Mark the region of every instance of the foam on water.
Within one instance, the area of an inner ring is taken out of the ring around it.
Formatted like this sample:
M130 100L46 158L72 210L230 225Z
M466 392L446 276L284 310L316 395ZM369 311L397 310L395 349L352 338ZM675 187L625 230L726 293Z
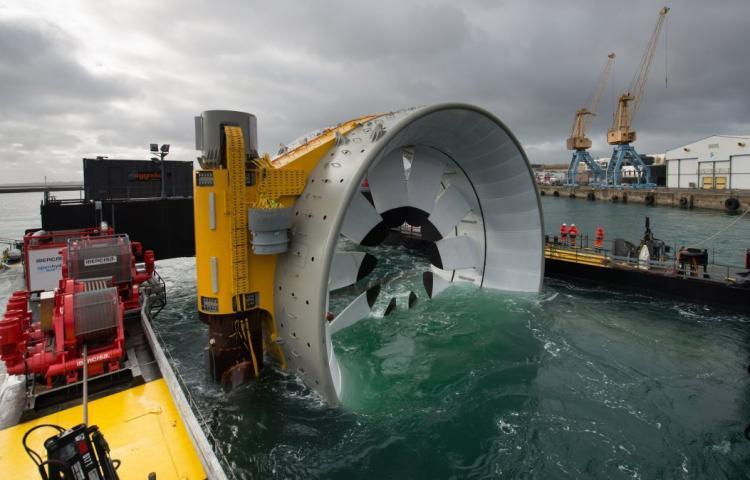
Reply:
M518 296L458 285L433 300L426 300L418 285L424 262L399 249L362 284L335 295L331 308L340 308L359 291L378 279L400 279L388 282L371 317L333 337L347 386L343 408L331 409L294 376L269 368L261 380L225 395L208 380L198 354L205 346L205 329L195 318L191 259L160 262L159 269L170 281L170 307L155 321L217 437L223 440L240 479L262 474L274 477L375 478L513 477L560 478L743 477L750 453L750 445L742 437L750 405L746 371L750 333L744 316L605 289L585 289L562 281L549 281L539 296ZM415 290L421 298L412 310L400 308L386 318L381 313L391 296Z

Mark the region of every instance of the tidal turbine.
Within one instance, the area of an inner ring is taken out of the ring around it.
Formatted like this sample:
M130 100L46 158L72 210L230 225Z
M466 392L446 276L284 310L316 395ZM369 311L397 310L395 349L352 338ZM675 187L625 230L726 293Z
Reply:
M483 288L520 292L539 292L543 276L543 223L539 199L529 162L518 140L498 118L481 108L463 104L443 104L361 117L308 135L282 148L274 159L258 157L256 118L246 112L206 111L196 118L196 141L201 168L195 175L196 261L199 317L209 326L209 360L214 377L228 383L243 381L251 374L259 375L266 354L294 373L332 405L339 404L346 387L331 339L334 334L368 317L382 287L376 283L363 291L338 313L329 311L330 292L358 283L372 271L379 259L366 250L398 232L404 224L418 229L432 267L422 275L426 296L432 298L457 281ZM360 251L336 251L341 236L364 248ZM409 305L419 296L411 294Z

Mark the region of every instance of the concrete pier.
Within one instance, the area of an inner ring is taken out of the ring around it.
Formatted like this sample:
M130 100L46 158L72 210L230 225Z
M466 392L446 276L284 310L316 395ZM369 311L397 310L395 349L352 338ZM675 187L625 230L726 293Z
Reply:
M639 203L648 205L690 209L694 208L709 209L721 211L733 211L742 212L750 207L750 190L726 190L722 191L694 189L671 189L660 187L654 189L604 188L593 188L586 186L573 187L538 185L540 195L567 198L574 198L592 201L623 202Z

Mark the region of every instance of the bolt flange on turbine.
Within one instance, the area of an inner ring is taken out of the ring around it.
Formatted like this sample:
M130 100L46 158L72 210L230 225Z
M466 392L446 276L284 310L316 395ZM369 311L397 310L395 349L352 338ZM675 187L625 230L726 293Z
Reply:
M453 282L472 283L478 287L523 292L538 292L543 276L542 217L538 194L528 160L517 140L502 122L485 110L464 104L445 104L360 118L316 133L286 147L266 168L251 165L252 154L244 153L248 183L234 194L250 204L272 189L279 206L288 208L291 220L289 247L276 255L259 255L248 242L242 267L249 283L237 289L227 276L226 318L217 321L205 318L218 314L206 310L221 289L221 279L212 284L212 271L221 272L237 264L236 258L216 259L217 247L236 248L236 239L208 240L200 233L211 229L211 215L199 215L199 211L211 211L210 196L200 193L203 170L196 173L196 266L198 273L199 308L213 339L233 334L226 320L239 324L247 336L235 335L235 354L245 346L255 370L264 351L275 356L282 365L294 371L333 406L339 403L346 389L330 336L368 316L381 288L377 285L365 290L340 312L329 312L329 292L354 284L371 272L378 260L367 252L336 252L340 235L361 246L376 246L405 224L418 228L422 240L431 242L427 251L432 268L422 276L428 297L436 296ZM219 137L239 119L231 114L222 119L222 112L204 112L198 123L204 157L208 155L206 133ZM233 192L214 192L214 208L217 198L226 198L228 223L250 205L232 201ZM219 158L232 150L214 141L214 151ZM221 363L225 369L244 362L240 355ZM250 294L254 302L233 302ZM408 300L410 306L418 299L413 293ZM370 186L367 197L362 185ZM220 185L226 190L231 182Z

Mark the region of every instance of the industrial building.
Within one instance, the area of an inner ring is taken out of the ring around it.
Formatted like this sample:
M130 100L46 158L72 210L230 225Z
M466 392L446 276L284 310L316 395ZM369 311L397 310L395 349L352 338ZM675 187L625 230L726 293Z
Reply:
M750 189L750 135L714 135L684 146L666 151L667 167L667 188L693 188L723 190L732 189Z

